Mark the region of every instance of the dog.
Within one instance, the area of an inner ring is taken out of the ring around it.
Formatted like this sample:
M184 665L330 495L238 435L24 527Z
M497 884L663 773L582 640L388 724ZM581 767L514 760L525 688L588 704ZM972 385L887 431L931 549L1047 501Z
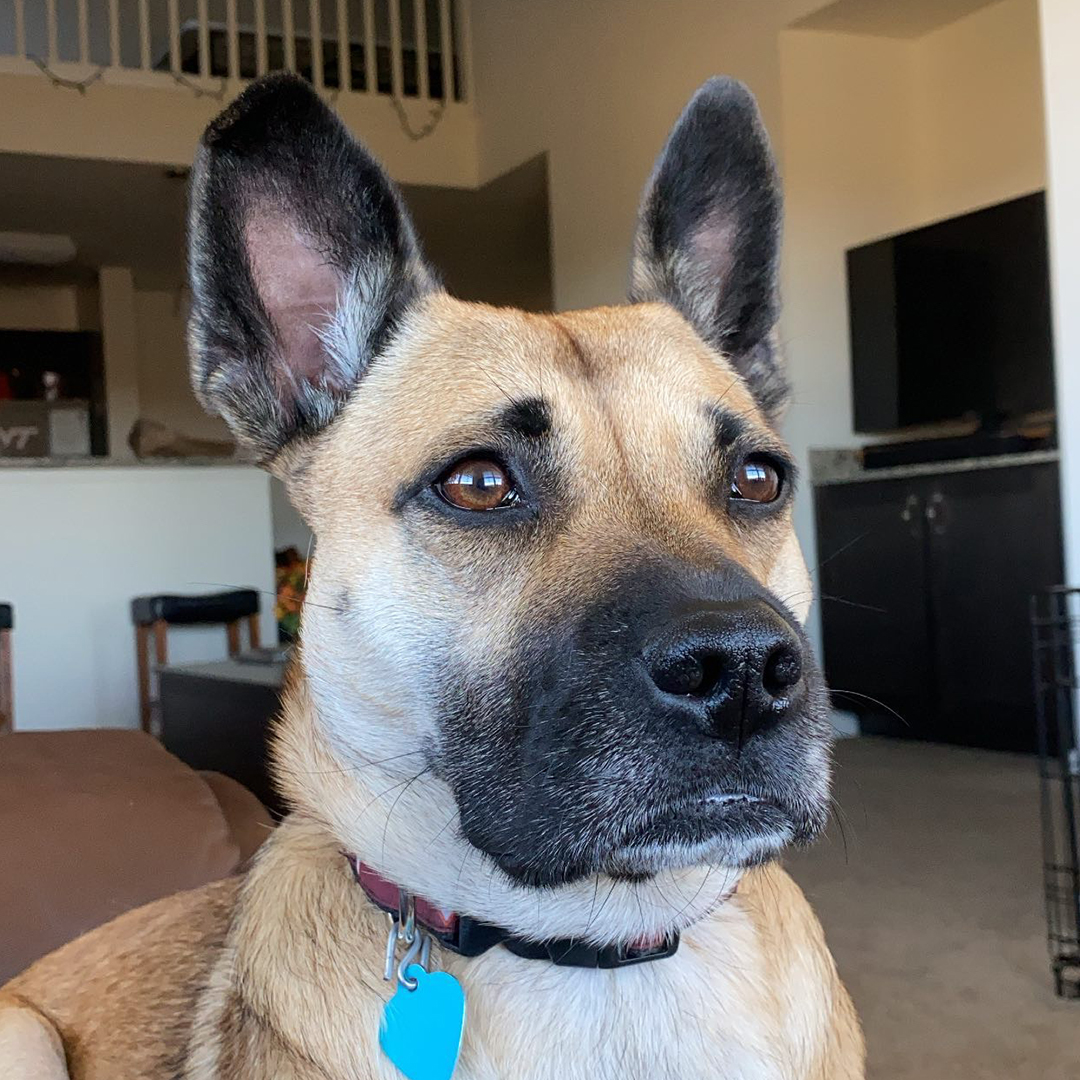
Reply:
M307 83L280 74L253 83L206 131L193 168L190 199L191 358L196 394L278 478L317 536L299 652L284 695L274 754L277 782L292 808L245 874L125 914L39 961L4 989L0 1049L8 1077L330 1080L440 1076L462 1079L847 1080L864 1075L860 1027L813 913L775 859L787 845L809 843L825 826L829 784L829 729L824 684L802 628L812 593L791 520L795 466L777 430L788 393L775 333L781 202L772 154L753 97L736 81L715 78L699 90L678 121L647 185L636 230L629 304L563 314L531 314L450 299L427 265L398 191ZM388 1045L388 1003L428 1001L438 978L450 1019L420 1007L398 1048Z

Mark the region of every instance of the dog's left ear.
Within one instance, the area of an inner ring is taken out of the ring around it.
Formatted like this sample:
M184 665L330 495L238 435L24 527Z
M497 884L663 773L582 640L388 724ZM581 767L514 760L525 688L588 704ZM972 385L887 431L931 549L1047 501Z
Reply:
M722 352L742 375L770 422L778 420L790 392L774 337L778 313L778 266L782 204L774 160L755 100L743 83L716 77L700 88L683 112L659 158L645 192L636 235L630 294L632 301L664 301L676 307L710 345Z
M192 383L203 405L224 418L241 443L269 465L287 445L318 432L331 422L413 305L438 285L423 261L412 226L395 186L310 85L294 75L273 75L255 82L206 129L192 172L189 217L189 274L193 298L189 334Z

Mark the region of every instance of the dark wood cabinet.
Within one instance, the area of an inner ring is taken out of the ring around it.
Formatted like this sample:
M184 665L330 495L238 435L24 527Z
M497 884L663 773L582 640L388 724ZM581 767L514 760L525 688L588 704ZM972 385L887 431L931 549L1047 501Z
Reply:
M910 477L822 485L815 488L825 669L838 706L856 712L867 732L1002 749L1032 751L1035 747L1029 612L1031 594L1063 580L1057 465L1046 461Z

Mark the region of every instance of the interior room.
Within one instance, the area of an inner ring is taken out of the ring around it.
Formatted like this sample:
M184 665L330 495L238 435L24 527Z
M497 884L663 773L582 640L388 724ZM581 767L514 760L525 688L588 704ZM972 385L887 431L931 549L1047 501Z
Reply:
M1080 877L1074 652L1080 553L1080 312L1072 298L1080 273L1080 8L1071 0L597 0L169 0L17 0L0 11L0 536L0 859L15 872L0 874L0 984L79 935L139 905L242 872L296 802L270 764L274 723L301 657L327 643L303 637L305 594L321 548L293 473L269 474L193 391L189 190L203 128L259 75L284 70L306 78L398 185L425 256L453 297L536 314L625 303L641 192L672 125L697 87L718 73L742 80L754 95L774 150L784 203L776 338L792 393L776 432L798 478L789 513L810 577L778 592L778 606L807 612L801 631L824 673L834 781L825 836L781 856L820 922L865 1034L868 1077L1063 1080L1080 1069ZM42 866L42 843L70 848L85 890L69 889L70 866ZM497 385L508 363L494 342L485 378ZM406 614L397 615L401 649L413 640Z

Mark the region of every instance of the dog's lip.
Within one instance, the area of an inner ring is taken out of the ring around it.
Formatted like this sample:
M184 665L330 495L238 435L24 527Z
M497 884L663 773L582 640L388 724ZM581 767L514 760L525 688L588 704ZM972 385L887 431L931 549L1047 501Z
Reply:
M622 846L657 843L662 837L664 842L678 842L681 837L690 843L696 843L732 830L767 833L792 828L791 816L784 807L772 799L750 791L713 789L697 795L678 799L661 806L623 840Z
M769 801L748 792L733 791L735 792L720 791L709 793L701 798L704 803L717 805L743 802L748 803Z
M661 870L720 862L736 866L752 865L771 857L797 838L797 825L791 813L774 800L750 792L717 790L670 804L650 816L619 843L606 860L607 872L621 875L650 876Z

